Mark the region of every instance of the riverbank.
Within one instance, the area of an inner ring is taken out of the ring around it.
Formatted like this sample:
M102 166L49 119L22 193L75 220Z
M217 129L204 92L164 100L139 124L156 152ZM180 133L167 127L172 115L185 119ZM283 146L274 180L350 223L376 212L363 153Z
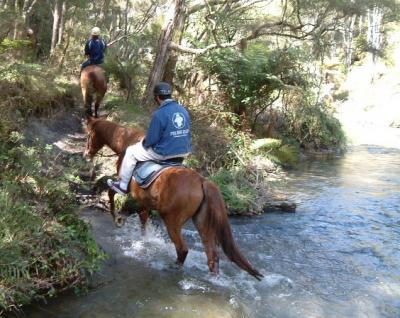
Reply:
M70 156L50 143L43 142L45 138L50 138L50 134L37 134L33 131L25 130L28 125L34 123L33 116L48 116L62 108L67 109L71 106L71 88L62 76L57 76L42 65L21 65L0 65L0 108L2 115L0 126L0 229L0 315L8 312L19 313L23 305L29 304L33 300L50 298L61 291L68 289L81 290L87 283L88 275L96 270L105 256L99 249L87 224L83 222L76 211L77 207L73 186L79 182L75 174L82 162L81 156ZM68 129L60 125L59 130Z

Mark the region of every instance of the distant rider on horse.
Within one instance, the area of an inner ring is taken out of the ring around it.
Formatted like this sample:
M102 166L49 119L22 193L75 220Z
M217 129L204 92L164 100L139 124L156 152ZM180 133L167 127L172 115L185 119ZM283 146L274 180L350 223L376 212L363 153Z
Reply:
M186 108L178 103L171 97L172 89L168 83L160 82L154 87L154 99L159 107L153 114L151 122L145 138L141 141L127 148L119 171L120 181L107 180L107 184L115 191L121 194L128 194L128 187L132 177L133 171L138 161L159 160L165 160L173 158L180 158L188 156L192 150L191 127L191 118Z
M96 65L103 64L104 62L104 54L106 50L107 46L105 42L100 36L100 30L98 27L94 27L91 31L91 38L86 42L85 47L85 56L89 59L81 65L81 70L90 65Z

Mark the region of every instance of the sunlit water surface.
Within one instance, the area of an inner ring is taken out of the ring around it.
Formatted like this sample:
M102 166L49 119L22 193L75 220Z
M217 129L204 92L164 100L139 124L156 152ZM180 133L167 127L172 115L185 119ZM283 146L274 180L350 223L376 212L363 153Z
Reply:
M265 276L260 283L222 257L220 265L220 275L216 277L209 274L203 249L198 234L190 223L183 232L191 248L183 270L174 267L175 251L161 223L154 221L145 237L141 236L138 218L133 216L129 218L126 226L121 229L114 228L110 216L100 212L85 212L85 216L91 223L100 244L112 256L100 274L95 277L95 288L84 296L64 295L46 305L36 304L26 312L29 317L264 317L400 317L400 150L394 149L362 146L351 149L345 156L325 161L307 162L291 173L284 189L290 198L299 204L296 214L268 214L253 218L231 218L235 238L245 255Z

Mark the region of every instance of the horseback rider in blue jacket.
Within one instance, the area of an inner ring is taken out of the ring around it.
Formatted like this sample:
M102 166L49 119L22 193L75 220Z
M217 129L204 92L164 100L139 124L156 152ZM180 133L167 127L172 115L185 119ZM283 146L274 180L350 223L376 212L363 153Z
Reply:
M100 30L98 27L94 27L91 32L91 39L88 40L85 45L85 55L88 59L88 60L81 64L81 70L86 67L90 65L96 65L103 64L104 62L104 54L106 50L107 46L103 39L100 38Z
M120 181L107 180L107 184L115 191L121 194L127 194L129 185L133 171L138 161L159 160L164 160L174 158L179 158L188 156L192 150L191 127L191 118L186 108L171 98L172 88L168 83L160 82L154 87L154 98L159 107L153 114L145 139L133 145L127 147L121 166L120 173Z

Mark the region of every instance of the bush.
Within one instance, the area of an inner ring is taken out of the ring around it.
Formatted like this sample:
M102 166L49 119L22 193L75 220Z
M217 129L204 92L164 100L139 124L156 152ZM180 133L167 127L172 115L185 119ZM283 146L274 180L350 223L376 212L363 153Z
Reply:
M51 153L50 147L42 147L38 148L24 146L21 142L21 135L18 139L14 133L14 140L0 140L0 172L2 176L0 192L0 226L2 230L0 234L0 314L4 310L18 311L21 305L28 304L33 300L51 296L64 289L79 286L85 281L87 272L93 272L104 257L91 235L89 228L74 212L76 205L75 195L70 189L70 184L66 175L70 172L68 168L61 170L43 166L42 161L53 162L55 155Z
M249 181L244 170L232 170L220 169L217 173L213 175L210 179L217 183L222 193L230 213L237 214L248 212L253 210L253 204L257 197L257 193L253 185Z
M267 138L262 139L258 139L253 142L252 147L254 150L258 150L262 155L269 159L273 162L280 165L287 166L293 166L297 164L299 159L300 150L298 144L294 142L290 143L286 143L281 140L277 139Z
M203 69L209 74L214 75L217 79L220 90L226 93L232 111L239 115L246 114L253 130L259 115L265 111L278 98L280 91L284 90L287 85L302 87L307 88L311 79L305 66L307 61L306 56L300 49L293 48L289 49L271 51L266 43L261 42L257 43L251 43L243 53L233 49L227 49L216 51L211 53L202 60Z
M311 150L332 149L341 149L345 143L345 136L340 123L338 119L334 117L333 110L329 109L326 105L316 102L311 94L306 94L298 90L293 90L286 95L285 100L285 110L284 114L287 132L288 136L296 140L303 147Z
M333 112L328 106L317 100L318 84L317 77L308 68L311 62L310 57L300 48L291 48L271 51L265 43L252 43L243 53L233 49L226 49L213 52L203 58L202 63L204 69L210 74L216 77L218 86L231 108L225 106L223 110L230 111L239 116L239 122L231 122L232 126L243 131L249 128L254 134L263 126L258 123L268 117L266 113L271 113L272 106L279 119L279 126L275 127L276 133L275 137L282 139L294 140L296 142L283 142L278 148L270 149L267 155L276 163L287 165L294 165L298 154L298 145L315 150L334 148L341 148L344 143L344 134L338 120L333 116ZM345 94L336 98L346 98ZM220 102L224 103L222 97Z
M50 146L43 145L33 146L24 145L24 136L21 132L25 121L33 114L47 114L70 102L69 93L73 86L52 74L46 67L34 64L0 65L0 110L2 114L0 125L0 261L0 315L5 311L18 311L21 306L33 300L51 296L64 289L79 286L85 282L87 274L96 269L104 254L100 252L91 235L90 229L74 212L77 208L75 194L71 191L74 177L73 161L69 161L69 166L64 163L62 169L56 165L62 156L56 155Z

